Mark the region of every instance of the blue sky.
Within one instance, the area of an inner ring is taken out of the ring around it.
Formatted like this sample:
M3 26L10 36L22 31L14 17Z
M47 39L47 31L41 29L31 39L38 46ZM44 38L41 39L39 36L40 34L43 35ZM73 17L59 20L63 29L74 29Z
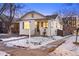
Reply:
M25 4L32 10L33 10L37 11L46 15L46 14L50 14L54 13L59 10L61 10L59 9L63 7L63 5L61 4L43 4L39 3L41 4Z
M73 4L75 3L24 3L20 5L25 7L22 8L22 13L25 13L29 11L36 11L41 13L45 15L48 15L56 13L60 11L62 11L62 12L66 10L66 9L71 11L72 10L79 12L79 4L77 3Z

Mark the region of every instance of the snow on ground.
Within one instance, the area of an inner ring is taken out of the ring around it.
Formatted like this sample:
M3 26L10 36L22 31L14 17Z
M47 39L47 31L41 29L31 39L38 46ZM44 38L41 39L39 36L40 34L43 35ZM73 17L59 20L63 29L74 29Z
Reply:
M24 38L26 36L23 36L19 37L13 37L5 38L1 38L0 40L6 41L10 40L14 40Z
M63 55L64 56L72 56L79 55L79 45L76 45L72 43L75 41L75 36L71 36L73 37L67 38L67 41L60 46L54 51L49 54L50 55L54 55L59 56Z
M9 34L0 33L0 36L4 35L8 35Z
M11 55L3 51L0 51L0 56L9 56Z
M65 37L58 36L54 36L52 37L56 39L54 40L52 38L48 37L31 37L30 39L28 38L23 38L26 36L22 36L20 37L13 37L2 39L1 40L5 41L12 40L16 40L16 41L12 41L4 43L7 45L5 46L11 47L16 46L20 46L32 48L38 48L42 46L44 46L49 43L54 42L52 41L58 40L63 38ZM22 40L17 40L15 39L20 39Z
M26 36L22 36L18 37L12 37L6 38L2 38L0 39L4 41L13 40L20 39L25 37ZM37 42L40 38L41 41L42 38L42 40L47 38L44 37L30 37L36 40ZM59 36L52 36L52 38L56 39L56 40L64 38L65 37ZM3 35L7 35L5 34L0 34Z
M6 44L8 44L6 46L12 47L16 45L17 46L19 46L28 47L32 49L33 48L40 48L41 46L45 46L45 45L54 41L56 41L48 37L32 37L29 39L30 38L25 38L21 40L13 41L5 43ZM19 39L20 37L11 37L13 38L9 38L3 39L3 41L15 39ZM53 38L57 39L55 40L60 39L64 37L57 36L53 36ZM22 38L23 37L21 37L21 38Z
M45 45L54 41L56 41L48 38L42 37L32 37L29 41L29 38L27 38L20 40L8 42L6 43L8 47L9 46L12 47L14 45L18 46L22 46L32 48L37 48Z
M64 38L65 37L59 36L52 36L52 38L56 39L56 40Z

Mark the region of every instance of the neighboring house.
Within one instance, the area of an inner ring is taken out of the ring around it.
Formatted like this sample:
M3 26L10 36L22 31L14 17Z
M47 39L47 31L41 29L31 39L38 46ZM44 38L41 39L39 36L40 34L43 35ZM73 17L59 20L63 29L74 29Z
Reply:
M79 16L76 16L76 28L79 28Z
M0 15L0 33L8 33L8 22L9 24L8 20L9 21L6 17L6 15ZM12 27L11 31L13 32L11 33L19 33L19 23L18 19L14 18L12 21L12 26L10 27Z
M8 21L5 16L6 15L0 15L0 33L7 33L8 30L6 26L7 26L8 22Z
M22 35L29 35L29 29L32 36L33 35L43 35L44 33L44 31L46 31L46 35L49 36L53 35L57 35L57 30L59 30L57 29L62 30L62 24L61 26L60 16L59 18L58 14L50 15L46 16L37 12L33 11L26 13L25 15L21 17L19 24L19 34Z
M12 33L19 34L19 18L18 20L17 18L12 21L11 29Z
M63 35L73 34L76 29L77 25L75 24L79 23L77 21L77 17L73 17L72 15L72 17L68 16L69 17L64 17L62 18L63 24Z

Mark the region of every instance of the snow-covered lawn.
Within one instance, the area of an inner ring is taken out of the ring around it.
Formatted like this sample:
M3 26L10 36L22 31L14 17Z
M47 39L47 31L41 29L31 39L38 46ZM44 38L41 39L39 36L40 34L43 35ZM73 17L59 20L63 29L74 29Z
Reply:
M8 45L7 46L11 47L14 46L19 46L28 47L32 49L33 48L38 48L52 42L56 40L49 39L51 38L39 37L31 37L33 38L28 39L30 38L23 38L25 39L14 41L4 43Z
M9 34L0 33L0 36L4 35L8 35Z
M26 36L22 36L20 37L13 37L5 38L1 38L1 40L5 41L14 40L24 38Z
M67 38L67 41L60 46L54 51L49 54L50 55L54 55L59 56L63 55L64 56L74 56L72 55L76 56L74 55L79 55L79 45L76 45L72 43L75 41L75 36L71 36L73 37Z
M11 55L3 51L0 51L0 56L9 56Z
M29 47L29 48L38 48L42 46L45 46L46 44L50 43L56 40L62 39L63 37L60 36L53 36L53 38L55 38L55 40L53 40L52 38L49 37L32 37L30 39L29 38L25 38L25 36L21 36L21 37L10 37L10 38L0 39L4 41L14 40L14 41L7 42L5 43L7 47L8 46L8 47L13 47L13 46L23 46L23 47ZM16 39L21 39L21 40L16 40ZM15 41L16 40L16 41Z
M32 48L40 48L41 46L45 46L46 44L50 43L56 40L58 40L64 38L64 37L61 37L61 36L53 36L51 39L50 37L32 37L30 39L29 38L27 38L25 36L21 36L21 37L10 37L10 38L0 39L4 41L14 40L14 41L6 42L4 44L6 44L6 46L8 46L8 47L14 47L14 46L22 46L22 47L28 47L32 49ZM52 39L53 37L55 40ZM18 40L19 38L20 40ZM17 40L16 39L17 39ZM16 40L16 41L15 40Z

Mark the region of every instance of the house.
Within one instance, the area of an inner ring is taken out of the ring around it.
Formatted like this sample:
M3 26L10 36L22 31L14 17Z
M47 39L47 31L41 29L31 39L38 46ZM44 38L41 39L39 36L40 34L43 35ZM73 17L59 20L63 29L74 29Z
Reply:
M3 14L1 15L0 16L0 33L8 33L8 25L9 21L8 23L9 20L5 17L7 16ZM12 30L11 28L12 33L19 33L19 22L17 18L14 18L12 21L12 26L11 24Z
M62 18L63 26L63 35L66 35L73 34L76 29L78 24L77 17L73 16L72 17L70 16L66 17L64 17Z
M8 22L8 21L5 16L6 15L0 15L0 33L7 33L8 30L6 26L7 26Z
M31 11L29 12L24 15L19 19L20 18L14 18L14 21L13 19L11 29L12 33L16 33L14 34L18 33L20 35L29 35L29 31L31 35L36 35L40 36L44 35L44 31L46 36L59 35L67 35L71 34L76 30L74 29L79 28L79 19L78 21L79 18L77 17L61 17L60 15L56 14L50 15L46 15L46 16L38 12L34 11ZM5 16L6 15L1 15L0 18L0 33L8 33L8 28L7 27L8 21Z
M62 30L62 27L59 15L57 14L52 15L48 15L46 16L42 14L35 11L30 11L32 12L29 12L24 15L20 18L19 25L19 35L29 35L29 30L30 32L30 34L33 35L44 35L44 30L46 32L46 36L48 36L57 35L57 31L58 29Z

